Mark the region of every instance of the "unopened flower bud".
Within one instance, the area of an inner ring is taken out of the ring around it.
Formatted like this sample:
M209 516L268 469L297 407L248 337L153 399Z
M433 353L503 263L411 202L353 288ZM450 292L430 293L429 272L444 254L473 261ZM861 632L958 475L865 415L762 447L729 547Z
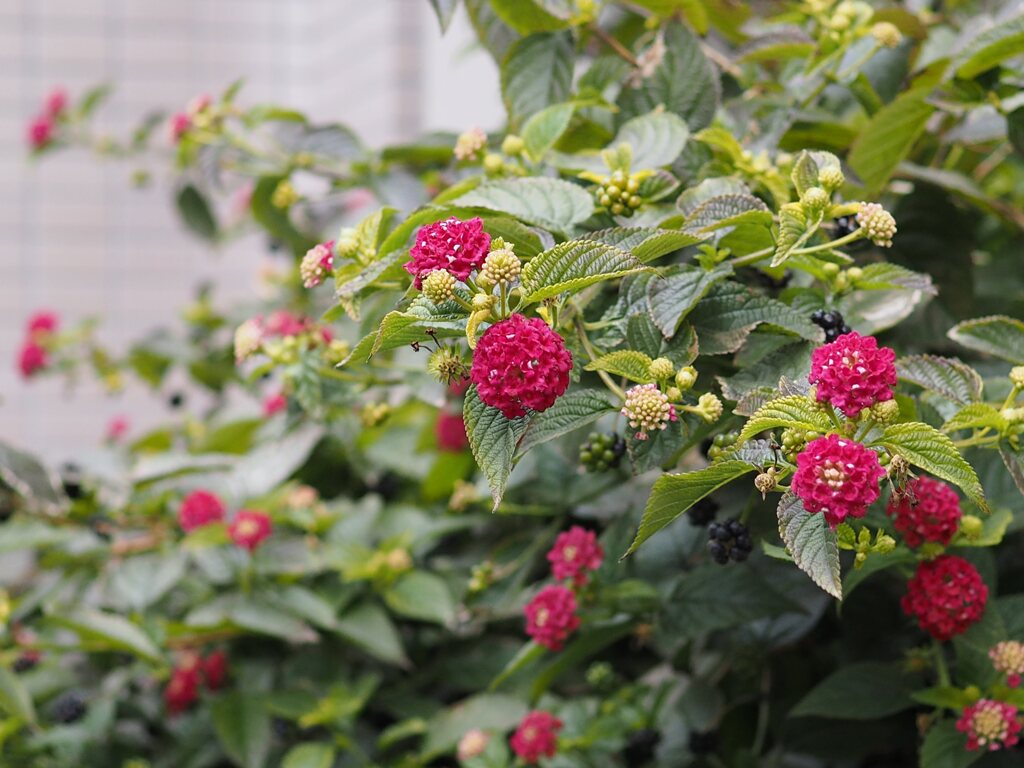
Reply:
M871 406L870 411L871 417L881 424L889 424L893 422L898 418L900 410L899 405L895 399L875 403Z
M502 143L501 148L502 152L509 156L514 157L523 152L525 144L522 138L517 135L510 134L506 136Z
M433 270L422 281L422 294L434 304L439 305L451 299L454 294L454 289L457 281L455 277L445 270Z
M287 179L282 179L276 186L271 196L271 203L274 207L282 210L289 208L299 200L299 196L291 182Z
M386 554L385 561L388 568L393 572L403 572L411 568L413 563L409 552L403 548L396 548L391 550Z
M723 413L724 407L720 399L712 393L704 393L698 400L697 406L699 415L708 423L713 423L719 420Z
M827 278L834 278L840 273L840 269L839 265L832 262L827 262L821 265L821 270Z
M496 175L501 173L504 169L504 161L501 155L496 153L488 153L484 156L483 165L484 171L489 175Z
M649 375L654 379L658 381L665 380L673 376L674 370L674 365L668 358L660 357L653 360L649 366Z
M859 211L856 216L857 224L866 231L867 236L873 243L882 247L892 247L892 237L897 233L896 222L892 215L879 204L875 203L862 203Z
M842 186L845 182L844 174L838 166L827 166L820 170L818 176L818 182L824 189L831 192Z
M691 366L685 366L676 373L675 380L676 385L681 391L685 392L691 389L695 384L698 378L698 374L695 368Z
M681 390L677 387L672 386L667 388L665 392L666 396L670 402L674 402L678 401L682 398L682 394Z
M472 305L474 312L480 312L489 310L494 304L496 300L495 296L483 293L478 293L473 296Z
M377 403L367 403L363 408L360 415L363 425L368 428L376 427L383 423L391 415L391 407L388 403L382 402Z
M817 215L824 211L830 202L830 196L828 192L821 187L811 187L805 190L801 200L801 204L806 212L811 215Z
M480 729L472 729L464 734L458 745L457 754L459 761L466 761L479 756L483 753L490 741L490 735L486 732Z
M339 257L349 259L354 258L358 252L359 246L357 231L355 228L347 227L341 230L335 245L335 249Z
M512 246L506 246L491 251L485 259L481 271L480 275L495 285L503 284L507 285L518 279L521 269L521 262L514 252Z
M234 348L235 358L237 363L243 362L260 348L263 336L263 325L258 319L254 318L242 323L236 330L234 336Z
M1024 366L1015 366L1010 370L1009 375L1012 384L1017 388L1024 389Z
M1015 424L1024 422L1024 407L1013 407L1011 408L1005 408L1000 411L1000 415L1008 422L1011 424Z
M876 22L871 29L871 33L877 42L884 47L890 48L894 48L898 46L902 40L902 34L898 28L891 22Z
M457 160L463 161L478 160L478 154L486 147L487 137L485 133L478 127L474 127L461 134L457 139L454 149L454 154Z
M336 365L340 363L348 357L351 351L351 347L346 341L338 339L332 339L328 344L323 354L324 358L328 363Z
M896 541L893 537L886 534L879 534L876 539L873 549L874 553L884 554L893 551L896 546Z
M962 534L967 538L971 540L979 538L983 531L984 524L981 518L975 515L963 515L960 520L959 527Z

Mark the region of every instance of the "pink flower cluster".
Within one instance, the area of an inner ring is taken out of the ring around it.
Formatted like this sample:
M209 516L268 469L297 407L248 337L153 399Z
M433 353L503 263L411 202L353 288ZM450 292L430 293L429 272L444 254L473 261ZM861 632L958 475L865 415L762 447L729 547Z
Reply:
M859 443L832 434L812 440L796 458L797 468L791 483L792 492L801 499L806 510L812 513L822 512L831 528L835 528L848 517L864 517L867 507L879 498L879 481L885 474L876 453Z
M223 687L228 675L228 662L226 654L222 651L215 651L203 659L196 653L187 653L172 671L171 677L164 691L165 706L170 714L179 714L185 711L198 699L200 686L203 683L210 691L216 691Z
M563 722L549 712L538 710L526 714L510 739L510 745L515 754L527 764L536 764L541 757L553 757L557 750L558 732L563 728Z
M989 699L981 699L963 710L961 718L956 722L956 728L967 735L967 749L973 751L980 748L990 751L1012 747L1018 743L1021 726L1017 708L1011 704Z
M479 340L472 362L471 377L483 402L498 409L509 419L525 415L528 409L539 412L548 409L568 387L570 372L573 366L572 355L565 347L562 337L539 318L527 318L522 315L514 314L488 328Z
M64 115L66 111L68 100L67 92L61 88L54 88L44 101L41 112L29 122L27 130L27 137L30 147L35 151L41 150L47 146L53 141L58 123Z
M473 270L480 268L489 251L491 238L483 229L483 222L479 217L464 221L452 217L446 220L421 227L417 234L415 245L410 250L410 261L403 266L414 278L414 285L418 290L422 288L422 280L432 271L445 270L461 281L465 281Z
M902 599L901 605L905 613L916 618L920 627L942 643L963 632L983 616L988 596L988 590L976 568L965 559L950 555L943 555L933 560L920 563L915 574L908 583L908 592Z
M59 318L54 312L40 311L30 317L26 329L26 336L18 354L18 367L23 377L27 378L44 369L49 365L48 343L59 329Z
M319 285L329 275L334 271L334 253L335 241L331 240L315 246L307 251L300 264L300 274L305 288L313 288Z
M320 325L311 318L301 316L285 310L276 310L265 318L259 315L246 320L236 329L234 339L234 349L236 362L241 363L259 350L264 340L276 337L292 337L306 334L311 347L319 343L328 344L333 340L333 335L328 327Z
M435 425L435 434L439 450L443 452L457 453L466 450L469 446L468 438L462 413L458 413L442 410L438 415Z
M268 418L286 409L287 409L288 401L286 395L282 392L278 392L267 396L264 400L262 407L264 416Z
M554 651L560 651L569 636L578 628L580 621L576 614L577 604L573 591L563 586L550 585L543 588L525 607L524 611L527 621L526 633L536 642Z
M172 115L168 122L168 133L172 143L178 143L181 139L192 127L197 116L208 109L212 103L211 97L206 94L201 94L190 101L185 110Z
M217 495L205 490L198 490L192 492L183 500L178 513L179 526L187 533L208 525L224 521L226 510L225 504ZM265 512L243 509L236 513L228 528L229 536L236 545L252 551L272 533L271 519Z
M956 492L947 484L924 476L912 480L902 492L894 493L888 504L887 511L894 520L894 526L910 547L918 547L924 542L935 542L944 546L948 545L958 528L962 513Z
M809 381L816 386L816 397L819 402L829 402L849 417L855 417L861 410L879 402L891 400L896 383L895 352L890 348L885 347L879 348L874 337L862 337L854 331L841 336L833 342L817 348L812 355L812 363Z
M1006 675L1008 687L1018 688L1024 674L1024 643L1014 640L999 642L989 650L989 655L995 669L999 672Z
M574 585L578 587L586 584L589 572L598 569L602 563L604 554L603 549L597 540L595 533L578 526L574 526L567 531L560 533L551 549L547 554L547 559L551 564L553 577L558 580L572 579Z

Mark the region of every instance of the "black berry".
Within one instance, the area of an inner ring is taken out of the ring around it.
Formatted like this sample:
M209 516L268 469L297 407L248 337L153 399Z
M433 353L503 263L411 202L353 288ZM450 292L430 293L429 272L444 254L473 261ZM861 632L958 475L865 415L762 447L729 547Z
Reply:
M170 408L175 409L181 408L185 402L185 395L180 392L175 392L170 395L168 399L168 404Z
M721 522L714 522L708 525L708 533L709 537L707 548L709 554L714 562L721 565L725 565L731 560L735 562L743 562L748 558L753 549L753 543L748 528L736 519L731 519Z
M857 230L859 227L854 216L843 216L834 219L835 233L837 239L848 235Z
M825 330L826 343L830 343L833 342L841 336L848 333L852 332L852 329L844 323L837 327L828 329Z
M643 729L629 733L627 745L622 753L627 766L640 766L648 764L653 760L655 750L661 737L658 731L651 729Z
M713 521L719 508L719 504L709 497L706 497L696 502L687 512L688 517L693 525L700 526L707 525Z
M16 658L12 665L12 670L16 673L21 673L26 672L36 667L39 662L39 656L38 652L28 651Z
M83 489L82 474L80 468L75 463L67 462L61 468L61 478L64 491L67 496L73 500L80 499L83 494Z
M84 701L80 695L73 692L62 695L53 705L52 710L52 716L54 721L65 724L73 723L81 719L86 713L87 707Z

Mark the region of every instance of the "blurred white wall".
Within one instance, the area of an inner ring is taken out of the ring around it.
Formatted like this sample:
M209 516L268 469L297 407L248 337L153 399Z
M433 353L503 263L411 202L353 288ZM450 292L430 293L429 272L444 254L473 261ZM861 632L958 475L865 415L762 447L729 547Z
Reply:
M0 437L57 461L97 445L112 414L128 414L136 433L165 415L163 402L133 388L119 398L106 398L91 383L82 382L69 392L55 380L22 382L14 367L26 315L38 308L56 309L69 323L93 314L103 317L100 336L118 350L153 327L173 323L199 281L214 281L221 296L244 297L255 289L258 266L266 259L261 239L255 237L216 252L182 232L172 211L168 188L157 184L143 190L130 188L131 165L114 161L102 163L82 152L64 152L35 164L25 158L25 125L51 87L61 85L74 94L105 80L117 86L115 94L102 111L101 128L123 136L147 110L175 108L201 92L217 93L240 76L246 79L242 100L248 103L273 102L294 106L318 119L345 121L371 145L412 138L426 130L500 126L503 117L495 65L474 45L468 21L460 16L443 39L426 0L0 0Z

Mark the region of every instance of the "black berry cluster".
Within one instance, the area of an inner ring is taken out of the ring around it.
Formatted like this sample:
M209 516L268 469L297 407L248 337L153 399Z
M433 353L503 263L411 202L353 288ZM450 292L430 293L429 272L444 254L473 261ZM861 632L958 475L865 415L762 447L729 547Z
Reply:
M22 654L15 659L11 667L14 672L18 674L29 671L37 666L40 658L38 652L30 651Z
M720 505L709 497L705 497L697 502L687 510L687 514L691 523L697 526L705 526L712 522L715 518Z
M712 441L712 444L707 453L708 458L712 461L717 461L733 451L739 438L739 432L732 432L716 435Z
M711 523L708 527L709 540L707 545L708 551L715 562L721 565L725 565L730 561L741 562L747 559L753 548L752 541L748 528L736 519L730 519L725 521Z
M59 723L68 724L73 723L79 720L86 714L87 708L85 702L79 694L72 692L68 692L57 699L51 710L52 714L53 720Z
M597 188L595 195L599 205L615 215L629 217L643 204L642 198L638 195L640 183L636 177L630 176L618 169L611 176L607 183Z
M811 321L820 327L825 331L826 342L830 343L833 342L840 336L851 332L852 330L845 322L843 317L838 311L832 310L816 310L810 317Z
M581 447L579 456L581 465L585 467L588 472L602 472L619 466L626 451L626 445L625 440L615 433L608 435L597 433L591 433Z

